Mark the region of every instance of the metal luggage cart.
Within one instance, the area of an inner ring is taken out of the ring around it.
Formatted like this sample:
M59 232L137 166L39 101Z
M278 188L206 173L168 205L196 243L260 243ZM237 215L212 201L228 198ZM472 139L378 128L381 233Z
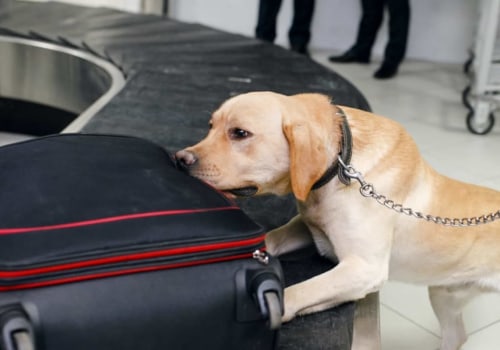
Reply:
M495 117L494 112L500 108L500 57L499 20L500 0L481 0L479 10L479 19L474 46L470 53L470 57L464 66L464 72L468 74L470 78L470 84L462 91L462 102L469 110L466 120L469 131L475 134L483 135L489 133L493 128L495 121Z

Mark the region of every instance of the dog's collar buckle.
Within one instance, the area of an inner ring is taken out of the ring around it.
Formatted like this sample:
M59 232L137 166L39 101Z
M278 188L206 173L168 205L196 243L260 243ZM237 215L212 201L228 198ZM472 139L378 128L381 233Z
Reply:
M341 150L338 156L332 164L326 171L320 179L312 186L312 190L315 190L323 186L333 179L337 174L339 178L339 181L346 185L350 185L350 177L346 176L344 172L344 167L339 163L338 159L341 159L342 164L350 164L351 159L352 155L352 136L350 128L348 124L347 119L343 110L337 107L339 111L336 113L342 117L341 132L342 130Z

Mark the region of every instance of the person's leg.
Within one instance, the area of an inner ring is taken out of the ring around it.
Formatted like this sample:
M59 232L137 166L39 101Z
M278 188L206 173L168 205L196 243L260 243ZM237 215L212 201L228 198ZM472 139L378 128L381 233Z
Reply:
M291 49L300 53L307 54L307 48L311 35L310 31L314 10L315 0L294 0L294 12L292 24L288 33Z
M409 0L386 0L389 13L389 39L385 49L384 60L380 69L375 73L375 77L380 78L390 78L396 74L399 66L405 55L407 45L407 41L409 29L410 11Z
M280 9L282 0L260 0L259 4L258 15L258 19L255 33L257 38L270 42L274 42L276 35L276 20L278 13Z
M371 50L376 38L377 33L382 23L384 11L384 0L361 0L362 10L362 16L359 23L357 35L355 43L347 52L340 56L335 56L329 57L330 61L339 62L357 62L368 63L370 60Z
M354 49L360 57L365 57L369 59L371 52L374 43L379 29L383 21L384 5L384 0L362 0L362 16L358 30L357 38L354 47Z

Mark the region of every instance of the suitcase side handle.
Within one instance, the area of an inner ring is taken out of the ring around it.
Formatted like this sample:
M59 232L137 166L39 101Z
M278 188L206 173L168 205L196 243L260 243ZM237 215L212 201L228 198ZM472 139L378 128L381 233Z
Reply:
M23 307L19 304L8 305L0 307L0 350L35 350L34 331L29 318Z

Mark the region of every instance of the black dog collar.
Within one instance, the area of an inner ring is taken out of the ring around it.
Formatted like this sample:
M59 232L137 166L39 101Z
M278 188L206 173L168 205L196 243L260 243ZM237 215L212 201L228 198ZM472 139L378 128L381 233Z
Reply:
M342 133L341 146L340 145L341 150L338 157L340 157L345 164L350 164L351 159L352 155L352 136L350 128L348 124L347 119L343 110L337 107L339 111L337 114L341 115L342 119L341 129ZM338 174L339 179L343 184L348 185L350 184L350 178L345 175L343 171L343 167L339 165L338 159L335 159L331 166L330 166L319 180L312 186L312 190L315 190L323 186L333 179Z

